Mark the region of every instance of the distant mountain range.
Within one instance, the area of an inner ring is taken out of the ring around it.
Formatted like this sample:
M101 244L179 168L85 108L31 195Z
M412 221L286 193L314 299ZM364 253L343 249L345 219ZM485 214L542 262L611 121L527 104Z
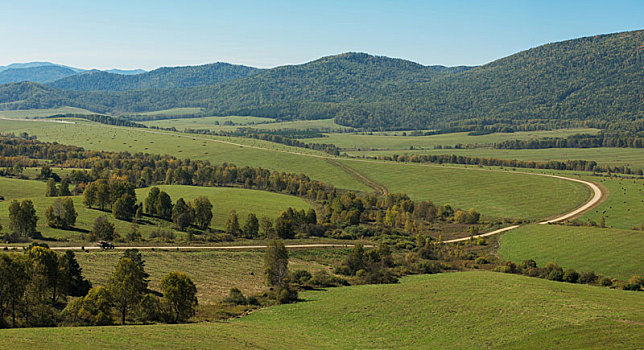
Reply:
M542 128L580 121L598 123L622 121L640 123L644 131L644 30L594 36L544 45L512 55L478 67L425 66L409 61L359 53L348 53L326 57L307 63L264 70L221 63L203 66L164 68L133 76L125 76L93 71L68 76L45 84L20 83L0 85L0 109L45 108L67 106L79 107L103 113L128 114L178 107L200 107L215 115L245 115L274 117L280 119L308 119L331 118L344 125L374 129L416 129L460 127L521 126L525 128Z
M83 73L88 71L83 69L46 62L29 62L27 63L13 63L6 66L0 66L0 84L28 81L42 83L52 82L60 79ZM112 69L103 71L105 72L123 75L132 75L145 73L147 71L140 69L131 70Z

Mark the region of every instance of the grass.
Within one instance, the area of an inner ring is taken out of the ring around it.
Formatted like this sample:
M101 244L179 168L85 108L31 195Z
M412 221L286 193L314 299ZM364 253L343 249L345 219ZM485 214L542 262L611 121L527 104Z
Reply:
M0 120L0 128L5 132L27 132L42 141L74 145L94 150L139 152L161 154L170 154L180 158L189 158L197 160L207 160L213 163L229 162L241 166L260 166L268 169L306 174L313 178L338 187L363 191L371 191L368 187L341 170L320 158L303 156L286 152L308 153L315 155L326 155L325 153L258 140L243 138L201 136L179 133L152 133L155 131L130 128L109 128L103 125L79 121L75 124L41 123ZM226 142L238 143L242 145L231 144Z
M16 110L0 111L0 118L20 119L27 118L45 117L54 115L59 114L91 114L95 113L84 109L73 107L59 107L61 108L40 109L20 110Z
M307 209L311 206L305 201L297 197L263 191L234 188L210 187L197 187L174 185L158 186L170 195L174 203L180 196L189 201L201 195L207 196L213 204L213 213L212 228L223 228L229 213L233 209L237 211L242 225L251 211L259 217L266 216L274 220L281 211L291 207L299 209ZM0 195L4 196L6 200L0 202L0 225L9 228L9 220L6 214L12 199L32 199L39 218L37 228L44 237L75 242L81 242L81 234L90 231L96 218L106 214L115 226L116 232L123 236L130 231L131 223L114 219L110 213L86 208L82 203L82 196L72 196L78 216L74 230L66 230L49 227L46 223L44 215L45 211L56 199L55 197L45 197L45 183L37 180L20 180L0 177ZM156 219L146 218L151 224L138 226L144 238L159 227L171 229L171 222ZM150 188L136 190L138 201L144 201ZM175 232L178 237L182 237L183 233Z
M573 268L579 271L591 271L614 278L627 280L634 275L644 274L644 256L639 248L644 247L644 232L639 231L551 225L528 225L508 232L503 235L498 253L503 259L519 262L523 260L532 259L536 261L539 266L543 266L548 262L553 262L565 268Z
M350 130L351 128L342 126L335 124L334 119L308 120L295 121L277 122L271 118L232 116L226 117L214 117L194 118L172 119L142 122L149 126L155 126L167 128L174 127L178 130L182 130L186 128L201 129L209 129L215 131L233 131L241 127L248 128L273 130L286 129L293 129L297 130L310 129L331 130L329 131L340 130ZM237 125L223 125L227 121L231 121ZM220 125L215 125L216 120Z
M158 115L165 116L171 116L190 115L200 113L202 112L202 108L194 107L180 107L178 108L172 108L164 110L152 111L146 112L136 113L136 115L149 116L154 116Z
M468 136L467 132L443 134L427 136L402 136L402 132L392 132L369 134L336 133L328 134L322 138L309 139L303 140L307 142L324 143L331 143L343 149L350 150L360 150L364 151L373 150L401 151L410 150L410 147L417 149L433 148L438 145L447 146L452 146L458 144L489 144L496 143L508 140L526 140L545 137L563 137L583 133L595 134L600 130L596 129L585 128L583 129L563 129L548 131L537 131L506 133L495 133L486 135Z
M618 177L599 177L589 176L584 178L598 183L608 189L609 195L606 201L596 208L590 211L580 218L583 220L591 220L597 223L600 221L600 217L604 215L606 227L611 227L625 229L638 228L644 224L644 179L630 179Z
M4 330L2 347L29 349L38 348L45 344L52 348L80 349L97 347L106 348L168 349L219 348L233 349L250 348L280 348L293 349L402 348L417 349L440 348L470 349L475 348L549 348L566 349L589 348L640 348L644 339L643 324L644 294L584 285L567 284L522 276L480 271L406 277L397 285L367 285L302 293L305 302L268 308L230 322L142 326L16 329Z
M440 155L445 154L486 158L515 159L529 161L552 161L581 160L596 161L599 165L622 166L630 167L635 170L644 169L644 149L628 148L617 148L603 147L601 148L560 148L538 149L509 150L485 148L467 149L437 149L405 151L393 151L389 150L379 151L360 151L346 152L350 155L359 157L398 154L435 154Z
M248 214L253 213L259 218L263 216L267 216L273 220L284 210L290 207L297 209L307 209L312 206L302 199L298 197L264 191L233 188L211 187L206 188L202 187L175 185L156 186L163 191L167 192L175 203L178 198L183 197L186 202L190 201L199 196L207 196L213 204L213 218L211 222L211 227L216 228L223 229L230 212L233 208L237 212L241 226L245 222ZM138 200L143 202L149 193L150 188L143 188L136 191Z
M457 168L411 164L380 163L351 161L343 162L373 180L385 186L393 193L408 193L413 200L431 200L437 204L448 204L465 209L473 208L487 216L512 218L539 219L566 212L578 206L588 199L590 192L585 186L578 183L540 176L501 171L489 171L476 168Z
M203 305L215 304L227 296L230 289L234 287L238 288L246 295L257 294L265 290L263 271L263 251L155 251L141 251L146 264L146 270L150 275L150 287L154 290L159 290L159 281L168 273L174 271L181 271L186 272L197 286L199 303ZM101 251L97 252L76 253L77 259L83 270L84 275L95 285L102 285L107 282L118 260L122 255L123 251ZM321 269L328 269L328 267L315 261L291 258L289 264L289 270L305 269L312 272ZM338 249L346 254L349 250L343 249Z

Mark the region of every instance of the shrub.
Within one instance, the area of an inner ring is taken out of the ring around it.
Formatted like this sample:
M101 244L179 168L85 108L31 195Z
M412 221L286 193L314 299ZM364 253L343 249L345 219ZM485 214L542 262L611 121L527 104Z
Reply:
M595 273L591 271L592 272L585 272L581 274L578 281L579 283L588 284L593 284L597 282L598 277Z
M599 280L599 284L602 286L607 286L605 287L612 286L613 282L612 281L609 277L603 277Z
M247 304L247 300L239 289L235 288L231 288L228 297L223 300L227 303L228 303L236 305L243 305Z
M564 275L564 274L561 270L557 269L554 269L550 271L546 277L548 280L557 281L563 281Z
M301 285L309 281L312 277L311 273L305 270L298 270L293 272L291 277L292 281L296 283Z
M276 301L280 304L286 304L296 302L298 299L298 294L297 290L293 288L288 284L284 284L282 287L278 288L275 292L276 297Z
M580 276L574 269L567 269L564 274L563 276L563 280L569 283L577 283L578 280Z
M640 275L635 275L630 278L628 282L629 284L640 287L644 287L644 276Z
M315 272L312 277L308 282L308 285L318 287L334 287L342 285L345 286L350 284L344 279L336 276L331 275L328 271L322 269Z
M478 257L477 259L476 257L475 263L478 264L488 264L489 262L489 260L485 257Z

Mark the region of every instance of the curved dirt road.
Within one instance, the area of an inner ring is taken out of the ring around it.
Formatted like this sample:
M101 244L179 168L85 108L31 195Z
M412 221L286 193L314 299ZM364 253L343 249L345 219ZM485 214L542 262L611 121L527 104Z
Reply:
M234 250L257 249L263 249L268 247L265 245L240 245L236 246L117 246L113 249L118 250L134 249L143 250L150 250L154 249L165 250ZM355 244L327 244L321 243L319 244L299 244L285 245L286 248L294 249L303 248L353 248ZM52 250L101 250L101 248L97 246L82 247L80 246L70 246L66 247L51 247ZM374 247L371 245L364 245L364 247Z
M542 225L559 222L581 214L591 208L599 202L600 202L604 194L598 186L592 182L583 180L554 175L543 174L527 173L528 174L551 177L581 183L592 189L593 195L590 200L574 210L551 219L545 220L537 223ZM467 237L445 241L442 243L452 243L466 241L472 238L486 237L505 232L518 228L521 225L514 225L487 233L471 237Z

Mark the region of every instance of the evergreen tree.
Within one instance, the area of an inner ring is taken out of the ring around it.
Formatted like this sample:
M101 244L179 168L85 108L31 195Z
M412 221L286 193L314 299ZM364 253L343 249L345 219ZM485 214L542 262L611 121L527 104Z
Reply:
M244 225L243 230L244 236L247 238L256 238L258 237L259 229L259 222L255 214L254 213L250 213Z
M234 236L239 236L241 232L238 218L237 214L235 210L231 210L227 219L225 232Z

